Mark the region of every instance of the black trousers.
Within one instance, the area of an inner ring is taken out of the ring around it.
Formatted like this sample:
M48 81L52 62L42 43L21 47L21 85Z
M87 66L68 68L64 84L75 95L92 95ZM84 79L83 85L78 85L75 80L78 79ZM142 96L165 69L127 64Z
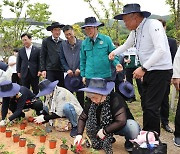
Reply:
M17 73L13 73L12 76L12 78L11 79L13 83L17 83L20 84L20 78L19 78Z
M38 94L39 90L38 83L39 85L39 77L38 76L34 77L33 77L30 72L29 70L28 73L26 77L25 78L21 78L22 87L23 86L24 86L28 88L29 90L31 85L32 89L32 90L34 94Z
M13 113L17 111L17 103L13 101L15 100L9 98L9 97L7 98L2 98L4 99L8 99L8 101L7 102L2 104L4 109L4 110L1 111L2 117L3 121L4 120L8 112L7 113L9 107L9 110ZM26 104L25 104L23 108L24 109L30 108L35 110L37 115L40 115L43 109L43 105L42 101L38 100L32 103ZM25 113L23 111L19 111L19 114L17 118L25 117Z
M166 92L166 89L171 79L172 74L172 70L153 70L155 71L150 71L146 72L143 78L143 82L142 87L143 85L142 100L143 118L143 130L150 131L148 130L155 131L160 135L160 109L164 96Z
M76 96L78 101L83 109L84 107L84 92L82 91L78 91L80 92L76 92Z
M169 122L168 117L169 119L169 101L170 87L170 82L169 85L167 87L163 100L161 106L160 113L161 121L162 125L167 125Z
M137 69L135 68L126 68L125 71L126 76L126 80L132 84L133 86L133 72ZM138 92L141 97L142 94L142 83L140 79L136 79L137 89L138 87ZM135 99L135 96L134 97Z
M58 86L63 87L64 87L64 73L65 72L61 71L47 70L47 77L46 78L52 82L58 80L59 80Z
M175 137L180 137L180 90L179 92L179 98L177 106L176 114L175 119L175 132L174 133Z

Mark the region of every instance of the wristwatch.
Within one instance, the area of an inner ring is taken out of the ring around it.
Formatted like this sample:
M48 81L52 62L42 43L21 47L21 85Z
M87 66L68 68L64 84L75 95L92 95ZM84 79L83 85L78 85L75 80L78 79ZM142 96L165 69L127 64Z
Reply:
M146 72L147 70L145 67L141 66L142 71Z

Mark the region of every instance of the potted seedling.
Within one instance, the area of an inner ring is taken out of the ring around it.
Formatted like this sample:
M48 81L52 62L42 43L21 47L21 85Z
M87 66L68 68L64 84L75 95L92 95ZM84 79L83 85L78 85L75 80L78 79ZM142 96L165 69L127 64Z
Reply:
M25 147L26 143L26 138L21 137L19 140L19 147Z
M35 129L36 135L39 136L40 142L43 143L46 141L46 136L47 134L45 130L39 126L38 125Z
M44 145L39 148L39 152L36 154L47 154L43 151L45 150L45 146Z
M63 138L61 139L62 143L60 146L60 154L67 154L67 152L69 148L67 144L65 143L67 143L67 139L65 138Z
M39 139L40 137L40 142L43 143L46 141L46 136L47 134L45 130L43 129L41 129L40 132Z
M36 115L36 111L34 110L32 114L33 115L28 117L28 122L33 122L34 121L34 117L38 116Z
M6 136L8 138L10 138L12 135L12 130L9 128L13 125L9 122L7 123Z
M7 126L3 125L1 126L0 127L0 132L4 133L6 131L6 127Z
M19 142L20 135L16 129L14 130L15 132L13 135L13 142L15 143Z
M20 126L21 131L22 130L25 129L25 128L27 124L27 123L25 119L21 117L18 121L18 122Z
M13 135L13 142L15 143L19 142L19 139L21 135L22 135L24 131L17 132L19 131L15 129L15 133Z
M57 141L55 137L52 137L49 141L49 148L52 149L56 148L56 145Z
M27 145L27 154L33 154L35 150L36 145L34 144L32 140L28 139L27 140L28 144Z

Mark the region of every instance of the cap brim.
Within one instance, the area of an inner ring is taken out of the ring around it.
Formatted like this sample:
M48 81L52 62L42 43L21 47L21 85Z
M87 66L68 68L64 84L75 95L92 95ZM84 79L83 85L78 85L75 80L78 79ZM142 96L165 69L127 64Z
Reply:
M61 24L63 25L53 26L49 26L45 29L48 31L50 31L54 28L62 28L66 25Z
M49 87L47 87L41 91L35 96L37 97L44 96L49 94L52 93L52 92L58 83L59 82L57 79L56 81L52 82L47 86Z
M123 13L115 16L114 19L119 20L123 20L123 16L128 14L135 13L142 13L145 18L146 16L146 18L150 16L152 14L150 12L146 11L143 11L139 12L135 12Z
M98 22L96 23L92 24L94 23L90 24L86 24L80 27L83 29L86 27L100 27L104 26L104 23L103 23Z
M107 86L105 90L101 89L101 90L98 88L92 88L86 87L88 88L82 88L78 90L81 91L93 93L104 95L106 95L110 94L114 87L115 87L115 83L113 82L109 82L108 81Z
M10 91L8 91L4 92L0 91L0 97L11 97L16 95L20 90L20 85L16 84L17 83L12 83L13 87Z

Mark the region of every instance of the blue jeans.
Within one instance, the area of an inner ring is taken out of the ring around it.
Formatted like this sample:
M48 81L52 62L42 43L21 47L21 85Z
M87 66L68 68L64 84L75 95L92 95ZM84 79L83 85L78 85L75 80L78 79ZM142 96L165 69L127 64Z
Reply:
M126 140L129 140L134 139L138 136L140 131L140 127L138 123L134 120L130 119L128 119L125 126L119 131L114 134L117 135L124 136Z
M72 126L72 127L76 127L77 125L77 114L75 110L74 106L69 103L68 103L64 105L63 108L63 112L66 117L66 119L67 117L70 122L71 122Z

